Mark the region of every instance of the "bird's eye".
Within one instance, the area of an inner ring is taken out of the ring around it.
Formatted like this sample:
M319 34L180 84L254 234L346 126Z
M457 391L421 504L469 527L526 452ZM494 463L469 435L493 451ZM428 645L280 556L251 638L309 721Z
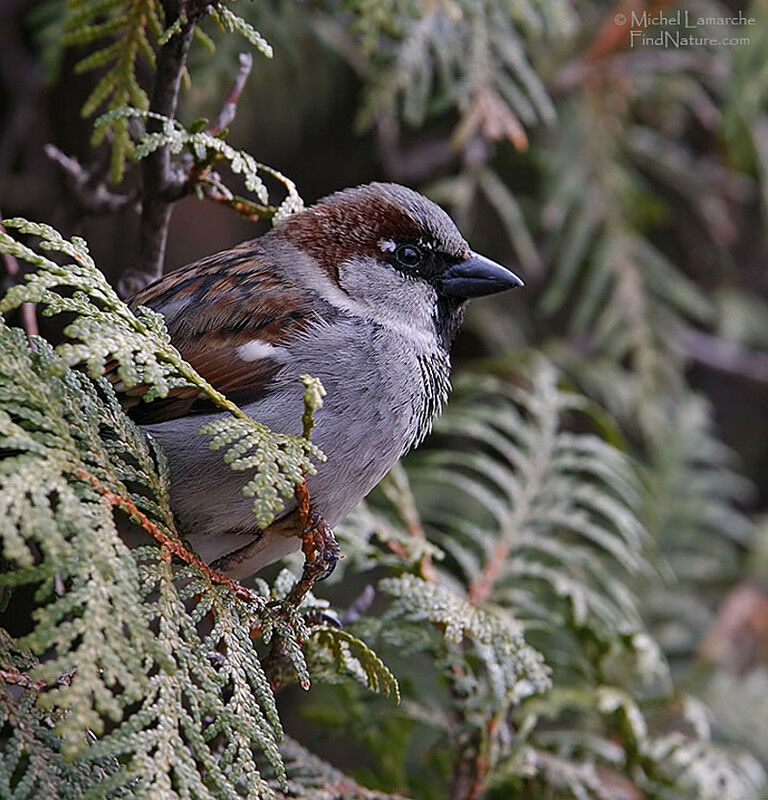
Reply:
M411 268L418 266L424 257L420 249L416 246L408 244L398 245L395 251L395 255L399 263L404 266Z

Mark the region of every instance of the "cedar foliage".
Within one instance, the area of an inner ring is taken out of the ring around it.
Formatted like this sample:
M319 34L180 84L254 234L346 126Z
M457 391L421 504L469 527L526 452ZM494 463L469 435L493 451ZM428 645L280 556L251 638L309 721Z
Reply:
M375 690L397 694L396 682L385 665L361 641L344 631L326 627L310 633L300 611L285 603L286 581L249 590L217 585L199 564L173 568L174 543L181 543L169 505L167 464L162 453L124 414L111 384L100 376L106 359L117 359L124 387L143 386L146 396L162 396L181 380L197 386L230 414L217 436L248 441L259 475L254 512L266 525L281 506L280 498L314 468L308 458L321 456L305 439L273 433L249 418L206 383L172 348L161 318L143 309L136 318L115 294L93 264L81 239L64 240L49 227L9 219L5 225L41 236L41 249L65 253L74 263L60 265L2 233L0 248L37 266L26 284L13 287L1 303L4 312L33 299L47 315L67 311L76 315L64 332L75 339L54 350L40 337L28 342L22 331L1 325L2 471L4 588L32 585L39 605L32 631L12 646L46 657L18 678L26 691L37 694L36 710L54 713L53 752L48 756L108 763L89 785L90 796L112 796L120 789L135 797L273 796L257 765L255 753L262 753L282 786L284 773L278 747L282 735L273 690L250 634L258 628L265 645L277 639L299 681L308 688L311 679L301 644L312 636L316 659L327 653L335 667ZM144 528L160 543L129 550L118 535L116 509ZM13 796L24 797L40 780L31 761L22 775L7 775ZM316 388L310 380L305 395L309 414L318 406ZM14 757L23 764L30 755L23 748ZM90 374L71 368L86 364Z
M33 588L36 607L28 634L15 640L0 628L0 797L275 798L481 798L758 798L766 793L765 754L759 746L765 670L754 669L742 687L723 669L702 687L692 666L724 589L737 580L756 528L739 508L749 489L713 428L711 408L687 384L684 337L707 330L763 347L768 343L760 301L700 291L653 228L671 191L724 261L730 209L746 191L737 174L689 147L678 131L702 122L703 95L725 104L724 131L736 161L746 171L761 163L761 109L753 77L762 49L732 55L732 83L698 61L671 70L665 60L615 54L604 28L588 42L598 4L464 0L430 3L323 0L301 22L356 70L364 93L359 126L427 127L431 120L450 123L451 169L427 189L452 209L469 234L477 207L490 206L519 261L544 285L526 331L532 346L509 352L509 312L498 304L468 322L492 359L458 375L451 404L426 446L400 464L338 530L346 556L331 581L364 584L362 595L346 610L311 595L296 609L286 599L297 576L290 569L246 588L215 582L201 563L183 563L169 500L165 455L125 415L103 369L115 361L120 382L150 402L177 386L195 386L223 410L221 420L201 431L222 454L236 453L258 522L266 525L322 455L306 438L279 435L250 419L179 357L158 314L125 306L92 261L84 241L24 220L7 220L0 247L33 269L0 302L3 315L30 301L45 315L68 314L63 342L56 347L0 322L0 585L6 605L20 586ZM170 25L160 4L139 0L69 0L64 45L83 49L77 69L98 75L82 113L106 112L95 122L95 141L108 143L115 182L136 162L166 147L197 195L276 222L303 206L294 182L208 130L205 119L186 124L150 112L141 73L155 63L155 51L192 23L200 41L207 16L270 58L273 50L261 33L289 12L279 5L190 4ZM290 682L313 689L301 706L322 732L371 751L352 778L284 734L276 689ZM543 193L533 198L505 167L510 147L520 154ZM723 686L753 717L755 733L745 734L722 707ZM130 520L146 533L142 547L128 549L118 532ZM322 401L322 388L306 376L307 420ZM623 80L606 79L599 66L614 54ZM242 179L248 198L227 187L221 167ZM536 315L549 321L546 340L534 333Z

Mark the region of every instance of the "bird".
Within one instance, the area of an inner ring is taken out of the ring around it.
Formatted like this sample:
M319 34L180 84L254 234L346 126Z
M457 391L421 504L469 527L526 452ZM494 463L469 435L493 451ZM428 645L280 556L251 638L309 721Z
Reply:
M511 270L471 250L452 219L440 206L410 188L391 183L372 183L339 191L284 219L266 234L172 271L131 297L130 307L147 306L163 316L174 347L206 380L240 406L251 417L279 433L302 434L303 373L320 379L327 393L323 407L317 411L313 440L328 458L306 482L313 519L332 535L332 528L362 500L404 454L422 442L448 398L450 383L450 349L469 299L524 285ZM242 489L244 476L232 470L196 431L222 414L193 389L184 386L153 402L136 404L130 412L139 425L162 446L169 462L171 506L184 536L200 558L226 576L241 581L303 546L296 502L292 501L267 529L260 530ZM323 573L332 570L337 553L332 552Z

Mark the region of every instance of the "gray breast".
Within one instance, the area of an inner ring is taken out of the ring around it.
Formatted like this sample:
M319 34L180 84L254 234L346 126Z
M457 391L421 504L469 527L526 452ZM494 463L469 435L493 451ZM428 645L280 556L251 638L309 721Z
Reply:
M318 465L318 473L307 481L312 503L333 526L380 481L401 455L424 439L447 397L449 385L449 359L444 350L436 345L432 352L418 352L407 338L374 324L352 321L320 328L307 337L291 343L288 363L278 377L274 391L264 399L243 407L249 415L279 432L300 434L303 407L301 374L308 373L320 378L327 391L324 406L317 413L313 440L326 453L327 461ZM208 450L206 438L196 435L197 428L212 416L195 415L148 427L172 457L172 504L185 532L203 557L210 560L236 549L231 540L256 531L251 511L252 499L243 497L240 490L249 477L224 467L221 453Z
M314 439L329 458L309 484L313 500L332 525L347 513L379 482L401 455L424 438L447 396L449 383L448 355L436 345L432 352L418 352L407 338L383 327L358 322L337 326L328 334L335 339L322 348L310 346L301 361L305 370L321 379L328 393L324 407L318 413ZM319 352L334 353L332 358L321 358Z

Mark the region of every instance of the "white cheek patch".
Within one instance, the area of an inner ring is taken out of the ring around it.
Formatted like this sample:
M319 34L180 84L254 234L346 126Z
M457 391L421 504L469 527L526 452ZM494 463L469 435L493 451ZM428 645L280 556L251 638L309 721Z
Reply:
M286 352L284 348L275 346L258 339L254 339L238 347L236 351L241 360L251 362L267 359L278 360L283 360Z
M397 332L412 341L420 351L431 351L436 345L433 313L437 300L435 290L424 282L408 279L380 259L364 258L343 262L338 265L339 281L332 280L316 263L297 251L292 264L295 276L334 307L343 313L379 324ZM379 247L397 246L390 240L380 240Z
M335 297L327 296L328 300L338 308L361 318L370 320L402 335L415 344L419 351L431 350L436 342L433 315L437 300L436 291L425 282L407 277L380 259L361 258L342 262L339 266L339 283L344 293L340 302Z

